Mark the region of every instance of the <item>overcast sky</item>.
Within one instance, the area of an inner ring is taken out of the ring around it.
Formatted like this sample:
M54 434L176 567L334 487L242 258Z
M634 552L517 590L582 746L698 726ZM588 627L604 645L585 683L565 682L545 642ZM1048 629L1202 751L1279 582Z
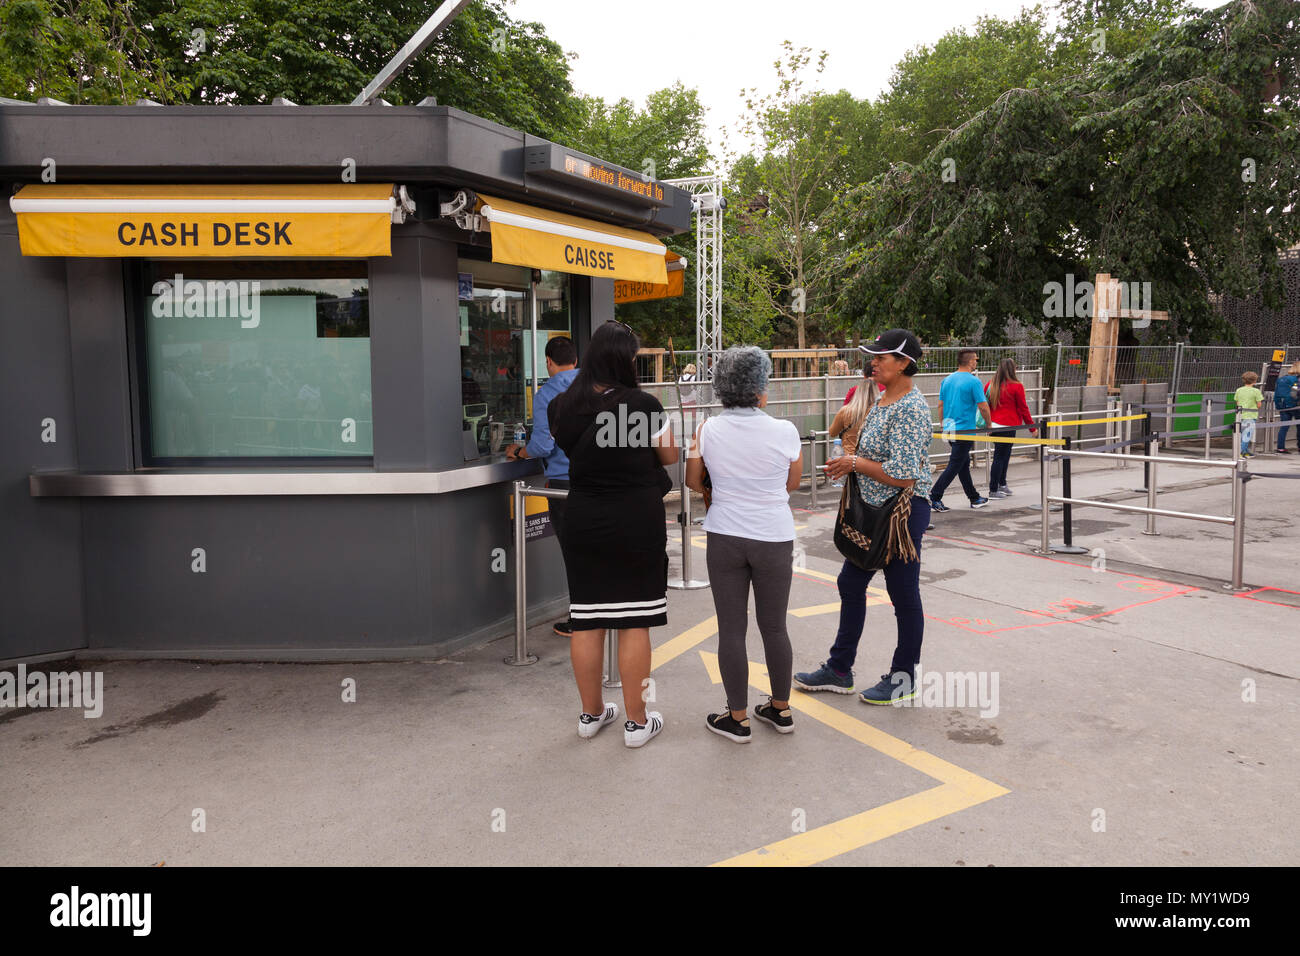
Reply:
M773 63L779 56L783 39L830 54L817 87L828 90L846 89L859 98L874 98L887 87L892 67L910 48L931 44L955 27L972 25L981 14L1011 18L1031 3L1023 0L813 0L777 3L760 0L696 0L681 4L618 4L574 2L570 0L515 0L508 9L514 19L541 22L549 36L578 59L571 61L571 79L577 91L615 101L624 96L643 106L645 95L678 81L699 90L716 155L719 139L717 127L734 124L741 113L740 88L756 85L762 94L775 86Z

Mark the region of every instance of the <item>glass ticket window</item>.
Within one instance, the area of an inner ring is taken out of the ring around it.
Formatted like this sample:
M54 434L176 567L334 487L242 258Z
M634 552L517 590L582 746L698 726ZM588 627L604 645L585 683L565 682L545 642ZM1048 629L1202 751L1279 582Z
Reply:
M142 412L147 461L154 464L201 459L262 458L373 458L368 275L365 261L167 261L143 263L139 293L141 379L148 384Z
M545 270L540 272L540 280L536 283L537 313L536 351L538 370L538 387L548 379L545 358L545 347L550 338L556 336L571 337L571 323L569 285L569 274ZM532 383L532 349L529 341L530 347L525 350L525 360L526 378ZM531 401L529 401L529 409L531 421Z

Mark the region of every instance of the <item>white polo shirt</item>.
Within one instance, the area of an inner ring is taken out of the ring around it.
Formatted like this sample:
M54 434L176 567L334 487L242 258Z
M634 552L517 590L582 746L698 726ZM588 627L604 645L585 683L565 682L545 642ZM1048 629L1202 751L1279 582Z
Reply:
M795 538L793 517L786 488L790 464L801 457L801 445L797 427L791 422L774 418L760 408L732 408L708 419L699 431L700 453L712 484L712 502L703 523L705 531L763 541L791 541Z

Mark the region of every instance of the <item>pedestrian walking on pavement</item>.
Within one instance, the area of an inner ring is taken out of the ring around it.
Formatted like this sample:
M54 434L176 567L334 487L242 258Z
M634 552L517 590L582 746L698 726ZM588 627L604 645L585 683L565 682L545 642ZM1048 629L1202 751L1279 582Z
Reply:
M992 437L1014 438L1018 426L1030 425L1029 432L1034 435L1037 431L1027 405L1025 389L1017 378L1014 360L1007 358L1002 360L993 378L984 390L991 413L990 422L993 426L1002 425L1013 426L1007 429L994 428L991 432ZM990 473L990 498L1004 498L1012 495L1006 480L1013 444L1008 442L995 443Z
M1278 378L1274 394L1274 405L1279 413L1279 421L1289 422L1300 418L1300 360L1290 366L1286 373ZM1276 449L1278 453L1289 453L1285 446L1286 437L1291 426L1283 424L1278 430ZM1296 427L1296 451L1300 454L1300 426Z
M724 410L701 425L687 460L686 485L703 494L706 467L712 482L712 499L703 526L707 534L707 564L718 624L718 663L727 697L723 711L706 716L706 728L737 743L748 743L752 737L747 712L749 668L746 640L751 586L770 684L770 697L754 709L754 717L783 734L794 730L789 702L793 656L786 624L795 532L788 494L799 487L803 460L800 436L794 423L769 416L764 410L772 361L760 348L730 347L720 356L714 368L713 390Z
M975 372L979 354L973 349L964 349L958 352L958 370L946 377L941 385L938 409L944 435L973 434L978 426L977 412L985 423L991 422L991 414L981 383ZM934 511L942 513L950 510L942 501L943 494L954 477L958 478L973 508L984 508L988 503L988 499L979 495L970 472L970 456L974 441L949 438L950 455L943 473L934 483L930 495L930 502Z
M1240 456L1244 458L1254 457L1251 449L1255 435L1260 406L1263 400L1263 393L1255 386L1259 376L1251 370L1242 374L1243 385L1234 392L1234 399L1237 411L1237 417L1240 424Z
M858 490L868 504L881 506L901 488L910 490L911 498L907 530L916 551L916 560L892 559L884 568L886 587L896 616L897 640L889 672L859 696L864 703L883 704L915 697L916 674L923 639L924 617L919 587L921 541L929 522L931 470L928 455L932 434L931 410L912 379L923 351L918 338L907 330L894 329L877 336L871 347L859 346L872 357L872 380L886 387L862 426L857 452L831 461L826 466L827 475L837 479L855 471ZM867 588L875 572L861 570L846 559L837 580L841 601L839 627L827 661L814 671L795 674L794 684L806 691L823 690L846 694L854 692L853 666L865 621Z

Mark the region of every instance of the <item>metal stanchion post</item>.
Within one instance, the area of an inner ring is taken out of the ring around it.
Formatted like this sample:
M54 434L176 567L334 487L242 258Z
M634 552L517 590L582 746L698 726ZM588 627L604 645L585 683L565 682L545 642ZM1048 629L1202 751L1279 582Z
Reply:
M1234 485L1232 575L1231 582L1225 585L1226 590L1243 591L1244 540L1246 513L1246 472L1244 468L1245 461L1239 458L1232 473Z
M812 431L810 441L811 507L815 512L818 505L818 476L816 466L816 449L819 434L824 439L828 435L828 431ZM826 453L829 454L829 448Z
M1174 396L1171 394L1167 394L1166 403L1165 426L1165 434L1166 432L1165 445L1166 449L1172 449L1173 415Z
M1203 427L1206 431L1204 438L1204 457L1206 460L1210 459L1211 444L1210 423L1212 412L1212 400L1209 398L1205 398L1205 410Z
M1072 534L1072 506L1068 502L1063 505L1063 517L1064 525L1063 538L1064 542L1062 546L1054 547L1050 549L1053 553L1081 554L1088 554L1088 549L1073 545ZM1062 496L1066 498L1072 497L1071 467L1071 456L1067 455L1063 456L1062 473ZM1068 435L1063 438L1064 443L1063 450L1068 453L1072 445L1072 439Z
M1235 465L1239 468L1241 460L1241 449L1240 442L1241 424L1239 419L1234 423L1233 430L1233 460ZM1238 503L1238 497L1241 486L1239 482L1234 479L1232 491L1232 500L1234 513L1235 515Z
M1124 421L1118 425L1122 440L1127 443L1132 437L1132 421ZM1121 456L1121 468L1128 468L1130 464L1128 458L1131 453L1131 446L1126 444L1123 448L1117 449L1117 453ZM1121 405L1122 413L1121 417L1127 418L1131 413L1131 403L1124 401Z
M538 657L527 653L526 622L526 556L524 498L525 483L521 480L516 480L513 487L514 503L515 593L515 651L513 656L504 658L505 664L518 666L538 662Z
M680 460L680 481L681 507L678 518L681 528L682 556L682 570L680 578L673 578L668 581L668 588L689 590L709 587L709 582L692 578L692 563L693 553L690 505L690 490L685 483L686 454L684 449Z
M621 688L622 684L618 661L619 644L617 630L607 628L605 646L605 671L603 686L607 688Z
M1040 467L1041 536L1040 546L1035 552L1044 555L1052 554L1049 539L1049 504L1048 500L1050 484L1047 451L1047 445L1039 445Z
M1147 507L1155 510L1157 499L1157 484L1158 478L1156 462L1148 462L1149 468L1147 479ZM1155 522L1157 517L1153 514L1147 514L1146 527L1142 533L1153 536L1158 535ZM1157 457L1159 449L1159 438L1154 436L1149 440L1147 454L1152 457Z
M1152 416L1150 410L1146 410L1146 415L1144 423L1144 438L1146 439L1142 446L1144 450L1149 449L1152 439L1154 435L1152 421ZM1133 490L1145 493L1151 485L1150 468L1150 463L1144 461L1143 466L1143 476L1144 482L1143 487Z

